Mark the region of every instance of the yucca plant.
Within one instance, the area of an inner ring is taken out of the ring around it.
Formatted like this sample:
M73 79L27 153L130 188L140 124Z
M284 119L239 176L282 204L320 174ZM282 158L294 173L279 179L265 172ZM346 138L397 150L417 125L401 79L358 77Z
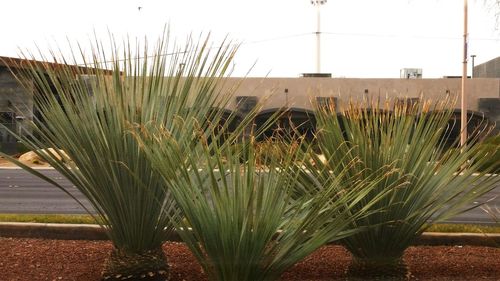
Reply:
M400 104L387 102L385 106L379 106L378 101L373 103L351 103L345 108L340 108L338 116L334 108L317 108L316 114L318 130L317 144L324 158L313 157L311 165L323 171L325 177L335 174L344 173L348 169L348 178L366 177L371 173L385 173L386 168L393 171L384 180L379 182L364 200L377 196L381 193L389 192L372 207L385 210L357 219L354 225L358 227L366 227L366 231L357 233L341 241L352 254L354 259L349 271L351 278L358 276L384 280L405 278L408 272L402 257L406 248L431 224L443 221L471 208L472 203L480 196L493 189L500 177L493 175L486 175L487 171L476 173L478 167L482 166L488 157L478 158L476 142L472 140L466 146L459 149L445 150L449 121L452 115L454 100L449 98L433 104L421 100L419 104ZM356 165L351 165L352 159L359 159ZM367 201L363 201L357 207L362 208Z
M223 44L219 47L211 47L208 37L197 42L190 40L184 48L170 46L168 35L164 35L151 51L145 43L142 51L127 41L120 48L113 39L109 52L100 42L94 44L90 58L77 48L69 59L53 52L52 63L38 62L29 54L11 70L27 90L33 90L39 116L28 128L35 137L22 135L17 136L22 143L38 154L70 181L84 194L94 209L88 210L106 230L114 248L103 272L103 279L164 280L168 275L168 267L161 246L172 229L171 219L178 210L164 178L155 171L133 135L128 133L132 127L142 123L153 123L167 129L178 143L185 145L184 151L196 146L199 139L199 134L210 133L215 142L218 137L211 132L217 131L223 134L225 126L220 127L222 108L226 105L230 96L230 90L222 91L223 77L228 74L228 69L237 47L231 44ZM42 174L11 158L17 164L31 173L53 184L72 196L66 189ZM179 162L163 163L175 169ZM83 66L75 67L77 63L83 61ZM44 148L58 148L50 151Z
M485 206L481 207L482 210L491 217L492 221L498 226L500 226L500 207L494 206L493 207L489 205L486 204Z
M321 184L324 188L309 196L295 198L295 189L303 184L320 184L310 178L302 180L301 170L293 168L306 159L311 148L305 148L306 153L300 153L298 146L281 143L282 152L277 160L266 153L259 156L267 159L257 159L256 151L260 145L255 142L253 137L237 147L226 147L207 143L203 149L193 150L186 160L181 147L168 130L151 127L147 130L137 130L137 135L144 143L144 148L155 167L163 176L186 219L175 222L180 235L199 262L210 280L276 280L287 269L325 243L351 235L360 229L350 227L355 219L365 216L371 204L352 212L350 205L366 196L375 185L375 179L358 182L356 187L345 190L338 182L342 177L330 177L327 182ZM172 169L170 162L178 162L182 167L178 169Z
M490 137L484 141L480 143L481 152L479 153L484 153L485 157L488 157L489 160L484 163L480 168L481 169L485 168L486 169L491 169L492 172L499 173L500 171L500 132L494 136Z

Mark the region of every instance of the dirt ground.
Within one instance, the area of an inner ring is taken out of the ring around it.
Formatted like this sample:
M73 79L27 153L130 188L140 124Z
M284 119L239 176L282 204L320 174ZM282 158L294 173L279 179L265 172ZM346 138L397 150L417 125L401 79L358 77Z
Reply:
M86 281L99 280L104 262L108 256L112 247L109 241L59 240L4 238L0 238L0 280L4 281L73 280ZM452 281L471 280L500 280L500 248L461 246L421 246L409 248L405 254L405 259L411 271L413 280ZM345 280L345 272L351 260L350 255L343 247L332 245L323 247L296 265L282 276L282 280L293 281L305 280L309 281L318 280ZM163 248L167 256L171 272L171 280L175 281L188 280L207 280L201 268L185 245L181 243L166 243Z

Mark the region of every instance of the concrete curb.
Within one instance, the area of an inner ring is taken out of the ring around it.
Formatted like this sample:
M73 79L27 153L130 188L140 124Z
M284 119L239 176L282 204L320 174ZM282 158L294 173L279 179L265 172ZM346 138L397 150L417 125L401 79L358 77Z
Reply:
M60 240L104 240L108 239L104 229L98 225L86 224L69 224L47 223L29 223L7 222L2 222L0 225L0 237L29 238L62 239Z
M107 240L106 230L98 225L86 224L68 224L46 223L29 223L7 222L0 222L0 237L27 238L59 239L64 240ZM486 246L491 247L500 247L500 234L455 233L426 232L413 244L418 245L446 245L448 246L457 245ZM176 233L168 240L173 241L182 241Z
M417 245L430 245L434 246L441 245L458 245L481 246L496 247L500 247L500 234L486 233L453 233L431 232L424 232L420 237L414 244Z
M0 170L23 170L23 168L16 166L0 166ZM52 167L45 167L41 166L43 167L29 167L35 170L56 170Z

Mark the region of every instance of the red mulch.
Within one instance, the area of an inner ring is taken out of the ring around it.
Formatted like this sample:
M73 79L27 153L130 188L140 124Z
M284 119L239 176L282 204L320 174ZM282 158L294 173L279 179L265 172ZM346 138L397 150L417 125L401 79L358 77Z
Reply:
M84 281L99 280L103 264L112 247L109 241L59 240L0 238L0 281L7 281L20 280L24 281L49 280L79 280ZM461 246L448 247L444 246L422 247L410 247L405 254L405 259L415 280L500 280L500 248ZM344 273L351 259L348 252L340 246L324 246L283 275L282 280L341 280L345 278ZM167 255L171 271L171 276L173 281L190 280L206 280L199 265L186 247L181 243L166 243L164 249Z

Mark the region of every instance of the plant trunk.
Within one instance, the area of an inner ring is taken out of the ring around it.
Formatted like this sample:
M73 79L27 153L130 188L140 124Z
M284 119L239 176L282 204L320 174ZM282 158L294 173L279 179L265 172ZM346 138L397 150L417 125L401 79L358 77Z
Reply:
M166 257L161 247L160 248L140 253L127 253L126 251L118 249L113 249L110 256L106 262L104 270L102 274L102 280L146 280L161 281L168 280L169 275L169 271Z
M359 259L354 257L352 262L347 271L347 280L351 281L370 280L383 280L392 281L409 280L411 275L405 262L402 257L397 258L373 259Z

